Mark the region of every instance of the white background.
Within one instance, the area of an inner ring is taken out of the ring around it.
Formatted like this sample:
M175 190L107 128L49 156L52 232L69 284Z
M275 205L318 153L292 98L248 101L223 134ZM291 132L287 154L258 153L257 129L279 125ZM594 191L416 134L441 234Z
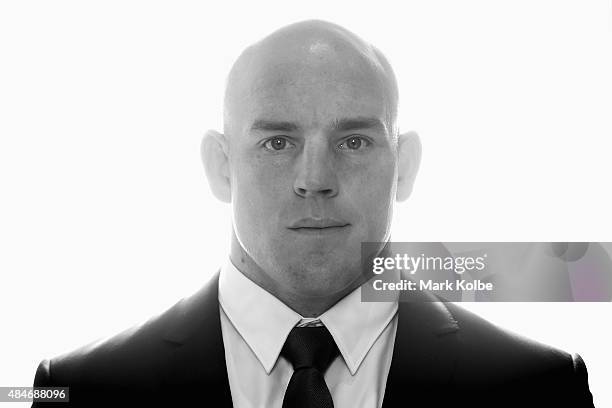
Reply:
M285 24L309 18L321 18L341 24L379 47L389 58L400 82L400 127L419 131L423 142L423 162L411 199L396 207L393 241L612 241L612 148L612 9L610 1L437 1L401 2L313 1L301 2L71 1L2 1L0 12L0 386L30 386L37 362L144 320L200 287L224 260L228 252L230 208L215 201L207 187L199 156L199 142L206 128L222 128L221 104L225 75L243 47ZM508 328L569 351L581 353L587 363L596 406L612 406L609 382L612 304L513 304L467 305L484 316Z

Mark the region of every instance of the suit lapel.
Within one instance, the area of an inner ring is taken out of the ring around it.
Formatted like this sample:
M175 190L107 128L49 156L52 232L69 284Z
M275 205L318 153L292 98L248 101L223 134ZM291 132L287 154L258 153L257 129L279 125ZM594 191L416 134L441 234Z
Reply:
M392 361L387 381L383 404L383 408L404 407L408 403L427 401L429 406L437 406L432 402L443 400L450 391L450 384L455 366L458 325L444 304L430 294L422 292L410 293L410 299L402 299L399 304L398 315L398 323Z
M443 303L426 292L410 293L410 299L402 299L399 304L397 333L383 403L383 408L402 407L412 401L435 401L435 397L443 398L445 389L449 389L455 363L458 325ZM184 299L173 308L168 329L163 337L172 349L163 383L170 390L180 392L183 400L215 401L215 407L232 407L231 391L229 386L220 321L218 297L218 287L219 271L205 286L193 295Z
M232 407L232 402L225 359L225 354L220 321L218 297L218 289L219 271L205 286L193 295L184 299L176 305L168 328L163 339L173 347L163 385L174 392L180 392L182 400L215 402L215 407Z

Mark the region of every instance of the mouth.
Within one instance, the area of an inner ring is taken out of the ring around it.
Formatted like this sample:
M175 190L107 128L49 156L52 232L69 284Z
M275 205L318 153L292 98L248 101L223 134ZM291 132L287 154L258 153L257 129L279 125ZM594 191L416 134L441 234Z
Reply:
M344 226L336 226L324 227L318 228L320 227L310 227L288 228L291 230L298 233L310 235L323 235L336 233L341 231L348 227L348 224Z
M350 225L349 223L339 220L328 218L314 219L316 218L304 218L291 225L289 229L300 234L317 235L323 235L336 233L347 229Z

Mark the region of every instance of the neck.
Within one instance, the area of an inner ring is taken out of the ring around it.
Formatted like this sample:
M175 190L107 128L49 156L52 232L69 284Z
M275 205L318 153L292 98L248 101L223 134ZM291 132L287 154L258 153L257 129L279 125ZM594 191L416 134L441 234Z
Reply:
M269 276L248 254L244 249L238 240L233 230L230 257L232 262L240 272L256 284L281 301L290 308L304 317L318 317L330 308L349 293L362 284L364 280L359 273L355 281L339 292L328 295L316 296L306 296L286 290Z

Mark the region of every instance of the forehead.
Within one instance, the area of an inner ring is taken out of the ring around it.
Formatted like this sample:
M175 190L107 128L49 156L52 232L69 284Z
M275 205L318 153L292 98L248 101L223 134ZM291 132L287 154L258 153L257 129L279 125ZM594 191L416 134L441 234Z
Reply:
M387 110L385 92L380 76L373 70L366 66L358 66L336 62L321 64L303 64L299 62L286 62L267 66L261 70L253 71L243 89L243 97L238 101L241 113L239 116L243 130L259 119L290 121L298 123L305 128L326 126L338 118L353 117L374 117L383 121Z

